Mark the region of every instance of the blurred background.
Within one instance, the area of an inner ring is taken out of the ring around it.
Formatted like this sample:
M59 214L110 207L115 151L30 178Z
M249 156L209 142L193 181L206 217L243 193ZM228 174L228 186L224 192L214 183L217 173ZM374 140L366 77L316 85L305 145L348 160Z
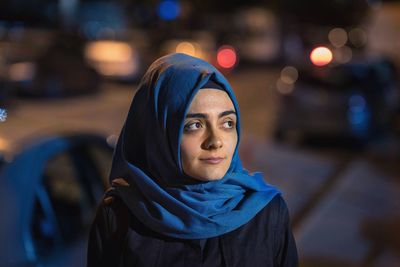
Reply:
M301 266L400 266L400 92L399 85L400 49L400 1L362 0L247 1L123 0L14 0L0 2L0 203L0 266L85 266L87 234L96 206L108 184L107 178L113 149L141 75L153 60L168 53L181 52L205 59L221 70L233 85L241 107L243 131L240 155L248 170L265 172L267 181L280 187L288 204L299 251Z

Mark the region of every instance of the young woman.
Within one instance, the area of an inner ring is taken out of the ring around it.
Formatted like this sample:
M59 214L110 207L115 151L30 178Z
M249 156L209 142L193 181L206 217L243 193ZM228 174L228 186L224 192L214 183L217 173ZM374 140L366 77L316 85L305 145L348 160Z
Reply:
M144 76L133 100L115 150L110 178L112 185L98 209L90 232L87 267L102 266L251 266L297 266L297 251L291 231L287 207L278 190L265 182L261 173L251 174L242 167L238 152L240 136L240 116L239 109L233 90L221 73L205 61L182 54L172 54L159 59L152 64Z

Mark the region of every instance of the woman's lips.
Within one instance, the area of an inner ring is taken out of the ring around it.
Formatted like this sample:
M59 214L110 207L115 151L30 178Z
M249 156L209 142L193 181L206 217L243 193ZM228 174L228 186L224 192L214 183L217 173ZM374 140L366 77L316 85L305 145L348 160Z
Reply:
M225 159L222 157L211 157L209 158L202 158L201 161L206 163L209 164L218 164Z

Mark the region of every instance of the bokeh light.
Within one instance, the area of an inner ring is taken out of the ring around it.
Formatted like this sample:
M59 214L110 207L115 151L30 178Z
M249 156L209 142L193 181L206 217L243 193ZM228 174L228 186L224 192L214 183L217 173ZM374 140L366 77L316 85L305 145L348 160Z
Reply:
M369 124L369 116L370 116L368 108L367 103L364 97L360 95L352 95L349 99L348 115L347 113L349 123L352 130L354 132L360 135L360 134L364 134L367 132Z
M11 81L20 82L32 80L34 76L36 69L34 63L28 62L19 62L21 63L16 63L11 65L9 68L9 78Z
M85 56L89 63L99 72L103 75L108 76L125 76L134 75L138 71L139 67L138 58L136 50L127 43L120 41L94 41L87 44L85 48Z
M194 45L192 43L188 42L184 41L186 42L180 42L176 47L176 53L182 53L193 56L196 56L196 49Z
M282 79L278 79L276 83L276 88L278 92L282 94L287 95L293 92L294 88L294 84L285 83Z
M340 47L344 46L347 42L348 41L348 37L347 33L344 29L340 28L334 28L329 32L328 37L329 40L334 47Z
M353 54L352 50L351 48L347 46L342 46L344 47L338 48L333 50L333 57L334 61L341 64L347 63L352 60Z
M180 13L180 9L181 9L179 4L177 1L167 0L160 2L160 3L158 7L158 14L160 18L167 21L176 19L179 15Z
M298 71L295 67L291 66L287 66L283 68L281 72L281 80L285 83L289 84L293 84L297 81L298 77Z
M5 122L7 118L7 111L4 109L0 108L0 122Z
M237 54L235 50L232 46L229 46L225 45L220 48L217 53L217 62L220 67L227 69L233 68L237 63L238 57L237 59Z
M132 51L131 47L127 44L122 42L110 41L99 41L93 42L88 44L85 50L85 55L91 60L104 61L108 62L119 61L126 61L130 59L132 55Z
M314 65L319 66L324 66L328 64L332 61L333 56L331 51L329 48L322 46L313 49L310 55L310 59Z
M211 56L207 49L209 49L207 47L193 39L172 39L165 42L161 45L161 49L162 53L166 54L175 53L181 53L189 55L195 57L203 59L207 61L211 60Z
M8 141L5 139L0 137L0 151L6 151L10 149L10 145ZM7 157L7 154L6 155Z
M349 33L349 39L352 44L356 47L362 47L366 45L367 41L367 34L364 29L358 28L353 28Z

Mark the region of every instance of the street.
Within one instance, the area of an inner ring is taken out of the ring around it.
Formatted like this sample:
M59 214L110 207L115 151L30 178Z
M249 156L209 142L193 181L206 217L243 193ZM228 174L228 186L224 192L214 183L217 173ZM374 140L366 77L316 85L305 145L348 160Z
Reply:
M251 171L262 171L266 176L266 181L279 187L287 201L300 256L303 266L392 266L398 266L400 259L394 251L400 249L394 245L382 245L382 240L370 234L370 229L363 227L372 221L379 220L383 223L399 218L400 203L399 156L390 144L362 150L355 149L306 147L275 143L273 139L273 132L278 106L279 94L274 87L280 70L276 69L254 67L237 71L227 75L237 95L241 109L242 125L242 136L240 154L245 167ZM35 137L49 134L67 132L95 132L108 136L109 143L114 144L124 121L131 99L135 92L136 85L105 82L99 95L59 100L17 100L10 110L7 122L0 124L0 149L4 151L9 159L28 142Z

